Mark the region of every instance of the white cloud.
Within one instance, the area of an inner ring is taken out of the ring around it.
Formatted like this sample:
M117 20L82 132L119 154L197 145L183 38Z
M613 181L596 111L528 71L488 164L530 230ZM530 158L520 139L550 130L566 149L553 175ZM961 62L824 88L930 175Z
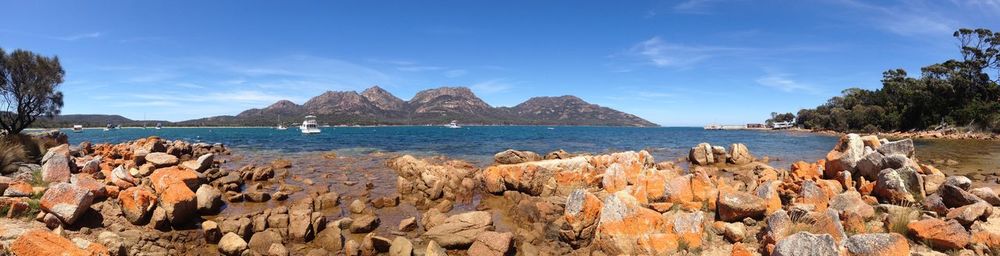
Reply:
M816 89L814 86L796 81L791 78L789 74L772 72L755 80L758 84L785 92L793 92L800 91L810 93L815 93Z
M99 32L94 32L90 33L78 34L60 37L56 37L56 39L66 41L75 41L83 39L89 39L101 37L103 34Z
M641 42L635 45L629 49L628 54L639 57L649 64L658 67L671 67L684 68L711 58L748 50L744 48L709 46L691 46L679 44L668 43L657 36Z
M514 87L510 84L505 82L501 79L494 79L477 83L470 86L471 90L475 91L476 93L487 94L497 93L506 91Z
M454 78L462 76L468 73L466 70L462 69L453 69L444 72L444 76L450 78Z
M686 13L705 13L710 4L714 2L718 2L718 0L687 0L672 6L675 11Z
M836 0L837 3L861 12L861 21L892 33L905 36L942 35L948 35L959 27L959 21L953 18L955 14L945 13L946 10L953 10L955 6L942 6L946 1L925 1L919 0L901 1L894 4L880 5L867 1L848 0ZM985 2L990 5L991 0L975 1L973 2Z

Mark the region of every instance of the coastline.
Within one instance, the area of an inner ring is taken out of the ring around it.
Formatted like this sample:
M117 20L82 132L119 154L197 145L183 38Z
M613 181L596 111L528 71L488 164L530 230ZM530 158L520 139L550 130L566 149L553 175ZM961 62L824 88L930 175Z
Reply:
M894 139L910 139L933 140L970 140L993 141L1000 141L1000 134L994 133L972 132L966 132L962 133L958 132L950 132L933 130L935 131L892 132L862 133L855 133L861 135L872 135ZM850 134L849 132L843 132L827 130L796 129L796 131L835 136L840 136Z

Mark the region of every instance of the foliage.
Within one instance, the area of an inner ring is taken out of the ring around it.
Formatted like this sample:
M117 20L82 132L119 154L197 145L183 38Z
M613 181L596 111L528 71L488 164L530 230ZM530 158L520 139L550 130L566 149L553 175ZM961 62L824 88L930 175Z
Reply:
M775 123L782 122L791 122L795 120L796 116L792 113L788 113L780 114L776 112L772 112L771 114L771 118L766 120L766 125L771 126Z
M59 114L63 105L63 94L56 88L62 83L65 72L61 66L58 57L45 57L29 51L21 50L15 50L9 54L0 49L0 97L4 98L0 104L0 128L8 134L16 134L28 127L39 117L52 117Z
M812 109L802 109L797 114L796 124L812 129L822 130L876 132L883 131L902 131L935 129L947 126L961 126L1000 133L1000 60L1000 32L993 32L987 29L961 29L953 34L961 46L962 60L951 60L923 67L919 78L909 77L906 71L901 69L888 70L883 73L882 88L875 90L852 88L843 91L841 96L832 97L824 104Z

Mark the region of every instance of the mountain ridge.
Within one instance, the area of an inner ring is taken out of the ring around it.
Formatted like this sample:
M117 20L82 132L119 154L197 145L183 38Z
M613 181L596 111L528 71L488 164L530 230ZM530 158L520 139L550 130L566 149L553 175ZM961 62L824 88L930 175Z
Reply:
M280 100L266 107L247 109L235 115L214 116L177 122L164 122L164 125L175 126L274 126L280 121L291 123L298 122L304 115L315 115L320 123L335 125L431 125L447 123L453 120L466 124L499 125L577 125L654 127L659 126L635 115L590 103L573 95L533 97L513 107L494 107L481 99L467 87L442 87L424 90L417 93L409 100L405 101L377 85L360 92L354 91L327 91L308 100L301 105L288 100ZM95 122L79 115L68 115L45 121L41 123L66 125L68 120L91 125ZM123 118L109 118L105 115L90 115L101 120L113 120L117 123L131 123L142 122Z

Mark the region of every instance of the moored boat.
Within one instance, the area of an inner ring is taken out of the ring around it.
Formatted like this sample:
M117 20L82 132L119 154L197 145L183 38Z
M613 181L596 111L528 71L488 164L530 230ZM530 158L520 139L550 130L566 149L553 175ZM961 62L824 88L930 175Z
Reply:
M316 121L316 117L312 115L308 115L300 126L300 131L304 134L317 134L321 132Z

